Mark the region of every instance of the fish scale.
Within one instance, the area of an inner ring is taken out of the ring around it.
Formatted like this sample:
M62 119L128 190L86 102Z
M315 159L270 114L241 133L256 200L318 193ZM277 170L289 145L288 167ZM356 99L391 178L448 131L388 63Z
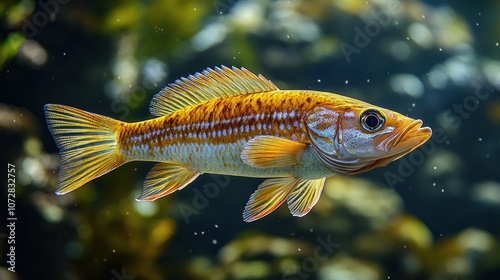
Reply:
M296 91L281 91L273 94L272 98L265 97L267 94L259 93L235 96L221 100L215 100L191 107L167 116L122 127L123 131L119 131L119 146L127 160L174 161L185 164L202 173L219 173L244 176L264 177L273 176L283 176L291 173L290 168L277 168L264 170L246 165L239 156L248 139L258 135L270 135L278 137L284 137L303 143L309 144L310 140L306 136L306 129L303 123L304 114L313 107L318 96L312 93L307 94ZM295 106L308 97L311 95L307 106ZM206 114L207 111L221 112L217 114ZM252 104L245 106L240 104ZM285 106L275 106L280 104Z
M299 92L283 91L275 94L272 99L262 102L266 94L257 94L234 96L222 101L218 100L212 101L177 112L173 114L155 119L123 126L119 132L119 145L121 150L126 151L131 150L135 146L146 146L148 151L153 151L155 147L159 147L164 152L159 155L150 153L142 154L136 154L125 152L131 159L153 160L174 160L167 155L175 155L175 145L181 143L192 147L191 152L195 152L197 147L206 143L217 145L234 143L242 139L247 140L257 135L272 135L278 137L285 137L306 144L310 142L306 135L306 129L303 123L304 114L314 106L314 102L311 101L309 106L302 106L300 112L295 105L308 96ZM222 113L208 115L205 108ZM287 100L287 106L276 107L276 103L281 104ZM241 108L240 104L250 103L254 106L248 106ZM313 93L309 95L317 98Z
M60 150L61 159L56 194L65 194L127 162L139 160L158 162L147 175L138 201L152 201L182 189L204 173L267 178L250 197L243 213L243 220L250 222L266 216L286 201L292 215L300 217L306 215L318 201L326 178L338 174L352 175L385 165L412 151L430 138L431 128L421 127L422 121L409 118L395 112L354 99L331 93L302 90L281 90L272 82L243 68L229 68L221 66L174 81L153 97L150 106L150 113L157 118L135 123L127 123L67 106L47 103L45 111L48 126Z

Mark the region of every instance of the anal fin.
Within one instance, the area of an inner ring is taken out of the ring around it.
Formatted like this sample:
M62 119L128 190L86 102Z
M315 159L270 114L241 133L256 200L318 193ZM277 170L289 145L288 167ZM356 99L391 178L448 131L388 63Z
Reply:
M157 163L147 175L143 185L142 195L135 200L140 201L153 201L183 188L196 179L201 173L194 171L183 165L175 163Z
M288 207L290 211L293 216L301 217L305 215L315 206L319 199L325 182L326 178L319 178L321 179L309 180L300 180L297 186L290 195L287 200Z
M306 144L283 138L264 135L266 136L257 136L249 140L244 147L241 156L243 162L253 167L261 168L282 167L294 165L299 163L298 159L300 155L306 147Z

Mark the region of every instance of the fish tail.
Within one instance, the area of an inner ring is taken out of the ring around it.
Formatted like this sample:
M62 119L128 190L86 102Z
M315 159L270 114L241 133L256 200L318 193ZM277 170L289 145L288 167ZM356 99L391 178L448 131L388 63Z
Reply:
M60 164L56 194L61 195L72 191L80 187L86 183L113 170L126 162L124 158L120 153L118 145L118 129L126 123L107 117L91 113L68 106L53 104L46 104L44 107L47 124L50 131L60 151Z

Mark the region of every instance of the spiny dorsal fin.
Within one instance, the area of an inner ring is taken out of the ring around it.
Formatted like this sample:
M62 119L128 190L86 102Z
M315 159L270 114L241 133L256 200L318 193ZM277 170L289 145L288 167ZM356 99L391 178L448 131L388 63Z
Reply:
M213 69L208 68L201 73L190 75L186 78L182 78L170 84L154 96L150 104L150 111L153 116L163 116L186 107L198 104L212 99L244 94L278 90L278 87L271 81L259 74L258 76L244 68L239 69L235 67L229 68L225 66L221 66L221 68L217 67Z

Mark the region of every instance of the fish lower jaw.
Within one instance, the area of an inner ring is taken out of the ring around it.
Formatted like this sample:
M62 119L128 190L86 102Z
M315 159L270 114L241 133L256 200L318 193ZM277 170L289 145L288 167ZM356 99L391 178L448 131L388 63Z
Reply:
M378 145L377 149L389 153L389 156L398 154L403 153L407 153L414 149L412 147L418 147L423 143L428 140L431 134L431 129L428 127L421 127L423 122L419 119L413 121L402 130L402 131L383 141Z

